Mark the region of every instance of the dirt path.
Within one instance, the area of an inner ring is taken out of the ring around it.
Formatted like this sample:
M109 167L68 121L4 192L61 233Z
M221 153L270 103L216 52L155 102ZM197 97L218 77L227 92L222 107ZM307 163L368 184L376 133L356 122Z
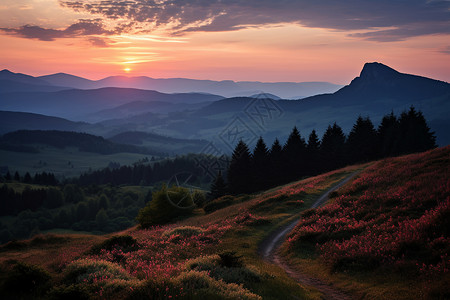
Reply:
M303 284L314 287L324 294L324 299L332 299L343 300L352 299L348 295L324 282L318 279L312 277L298 270L295 270L288 265L277 252L279 249L287 234L292 231L301 218L297 218L288 224L281 227L264 239L259 246L259 253L264 259L276 264L284 269L288 275ZM330 193L338 189L351 180L358 172L354 172L321 195L310 208L316 208L323 204L327 200Z

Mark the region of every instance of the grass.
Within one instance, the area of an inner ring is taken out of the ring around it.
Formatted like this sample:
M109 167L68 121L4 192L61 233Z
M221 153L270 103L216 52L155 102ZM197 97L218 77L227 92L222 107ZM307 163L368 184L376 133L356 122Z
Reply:
M362 299L412 299L416 298L431 299L444 299L450 296L450 275L448 271L448 250L450 246L448 236L448 204L450 192L448 182L448 168L450 164L450 146L423 153L394 158L377 162L361 173L352 183L337 191L327 205L304 216L282 247L282 254L290 264L315 277L330 283Z
M16 170L23 176L27 171L34 177L34 173L48 172L53 173L59 178L64 177L71 177L78 176L82 173L87 172L91 169L94 170L107 167L110 162L117 162L123 165L130 165L148 156L148 155L128 153L122 153L107 155L103 155L92 153L82 152L75 148L69 148L61 149L45 146L39 146L40 153L23 153L0 150L0 166L7 166L13 176Z
M214 296L225 299L238 295L252 299L260 296L264 299L321 299L321 293L313 288L298 284L279 267L262 260L258 253L258 245L271 232L297 216L314 202L321 193L362 166L355 166L274 188L263 193L236 198L232 205L207 214L197 209L194 216L171 225L143 230L134 227L119 233L104 236L82 235L53 235L59 238L40 241L41 245L37 248L36 241L29 240L18 246L2 246L0 264L15 260L41 266L50 273L56 286L52 293L95 293L109 293L115 290L123 299L127 295L147 295L156 293L162 299L171 295L181 298L210 298ZM64 286L58 285L64 277L64 271L71 263L82 259L91 259L110 262L119 265L133 277L133 281L116 283L118 279L109 279L102 283L89 284L73 283ZM203 271L184 270L183 265L187 259L194 259L210 255L219 254L226 251L234 253L242 259L242 270L219 269L213 274L236 274L226 277L227 283L222 285L220 277L212 277ZM115 247L111 241L117 236L130 236L138 242L139 249L123 252L121 247ZM189 289L189 285L199 280L209 287L196 294ZM238 284L253 272L257 272L258 280L244 281L244 288L232 284ZM136 294L126 290L127 286L136 290ZM158 294L161 289L167 289L167 293ZM93 255L91 249L97 249ZM184 288L185 293L179 292ZM198 234L191 235L192 231Z

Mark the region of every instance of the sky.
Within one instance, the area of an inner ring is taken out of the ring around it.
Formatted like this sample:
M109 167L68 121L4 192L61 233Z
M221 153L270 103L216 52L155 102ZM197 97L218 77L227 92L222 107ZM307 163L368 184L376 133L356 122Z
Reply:
M100 79L109 75L147 76L158 78L180 77L200 79L278 82L326 81L346 85L359 74L365 62L381 62L401 72L425 76L450 82L450 0L444 0L269 0L38 0L0 0L0 68L36 76L64 72L92 79Z

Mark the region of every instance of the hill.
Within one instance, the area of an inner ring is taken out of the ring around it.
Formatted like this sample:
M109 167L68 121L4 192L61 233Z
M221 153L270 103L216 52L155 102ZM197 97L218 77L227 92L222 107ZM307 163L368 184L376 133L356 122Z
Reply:
M400 73L385 65L378 63L366 63L363 68L360 75L349 84L333 94L318 95L295 101L289 100L278 100L271 103L264 103L251 98L233 98L217 101L194 112L195 117L201 117L208 116L217 120L222 120L223 127L219 127L215 130L220 133L233 116L241 116L244 111L257 117L243 119L246 125L257 135L263 135L266 140L274 139L276 136L284 138L283 129L289 124L296 124L304 136L314 129L321 135L328 125L337 122L348 133L358 116L369 116L375 124L381 120L382 116L391 111L398 114L407 109L412 105L423 112L432 130L436 132L438 145L450 145L450 135L447 129L450 125L450 121L447 116L450 111L450 84L440 81L418 76ZM261 130L255 120L262 119L265 128Z
M344 289L349 288L348 281L356 284L349 289L357 292L358 297L370 295L375 298L411 299L419 291L426 298L447 298L450 294L448 284L450 277L448 266L450 262L448 255L450 248L449 214L450 210L450 188L448 174L450 163L450 146L422 153L384 160L375 163L366 169L350 184L333 194L328 204L320 208L303 212L303 218L293 230L284 246L283 253L286 259L304 271L311 273L318 277L332 280ZM373 283L378 281L389 273L389 281L384 288L377 284L367 289L362 287L361 278L372 276L368 281ZM411 290L407 282L414 282L417 286Z
M82 151L103 154L111 154L125 152L131 153L154 154L158 154L146 148L129 145L119 144L103 139L105 138L84 133L50 130L52 131L34 130L19 130L19 131L7 133L0 137L0 142L3 147L13 145L13 146L32 145L46 145L58 148L75 147Z
M1 247L2 292L6 294L61 297L71 293L83 298L100 294L104 297L143 299L150 297L191 299L202 298L286 299L290 298L319 299L323 296L320 290L298 284L281 269L262 260L257 251L259 242L272 231L302 214L304 218L292 234L283 252L290 262L302 265L303 275L313 279L317 277L339 287L352 297L407 299L422 295L426 298L448 298L448 250L450 246L448 233L448 169L450 165L450 146L422 153L378 161L365 166L354 166L295 182L253 195L225 196L195 210L190 218L179 219L172 223L143 230L137 227L112 235L104 236L82 235L39 235L28 241L12 242ZM330 203L319 209L307 210L326 191L356 170L362 170L352 181L333 193ZM28 290L18 287L14 282L20 282L22 286L30 282L36 282ZM314 251L319 251L323 260L318 258ZM100 218L94 222L107 222Z
M116 143L143 146L153 149L158 149L164 153L180 154L187 153L199 153L209 142L202 140L180 139L158 135L159 134L135 131L133 132L123 132L109 138L109 140Z
M262 92L276 94L283 98L294 99L298 99L317 94L333 92L339 89L341 86L326 82L272 82L274 83L241 81L236 82L229 80L218 81L208 80L199 80L183 78L152 78L144 76L135 77L113 76L95 81L86 79L68 74L60 73L37 77L57 86L66 86L77 89L91 89L109 87L131 88L149 90L155 90L164 93L183 93L198 92L222 95L226 97L247 96L254 94L258 94Z
M62 90L67 88L60 86L52 84L42 79L31 76L24 74L18 73L14 73L10 71L5 69L5 70L0 71L0 94L14 92L26 91L31 92L50 92Z
M0 134L4 134L10 132L20 130L49 130L72 131L80 131L84 128L88 127L89 124L81 122L73 122L62 118L54 117L31 113L16 112L6 111L0 111Z
M223 98L219 96L199 93L175 94L165 94L154 91L120 88L102 88L91 90L80 90L74 89L48 93L42 92L26 92L6 93L2 95L2 101L0 104L0 109L4 110L28 112L57 116L59 117L89 121L86 117L88 115L95 119L94 113L106 109L111 109L118 106L137 101L152 102L181 103L195 103L213 101Z

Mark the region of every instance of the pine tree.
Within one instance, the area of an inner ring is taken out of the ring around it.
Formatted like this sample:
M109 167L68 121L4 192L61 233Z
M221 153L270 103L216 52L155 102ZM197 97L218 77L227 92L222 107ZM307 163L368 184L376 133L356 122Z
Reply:
M306 167L305 165L307 175L312 175L320 173L320 141L317 135L315 130L312 130L311 134L309 135L308 142L306 149Z
M251 178L251 155L249 151L248 147L241 139L233 152L231 160L229 165L227 174L229 191L232 194L248 193L251 191L253 184L253 178Z
M283 149L284 157L285 155L286 171L288 180L293 180L305 175L304 165L305 161L306 144L304 140L301 136L298 130L295 125L289 136Z
M350 132L346 143L348 163L363 162L373 160L378 156L378 146L379 146L377 133L371 121L368 117L364 119L360 116L359 116Z
M32 178L30 174L29 173L28 171L24 176L23 181L25 183L32 183Z
M321 146L321 154L323 158L323 170L332 170L341 167L345 164L345 154L344 150L346 137L342 130L342 128L335 123L334 123L333 127L329 125L323 136Z
M392 111L390 114L384 116L377 130L379 143L380 143L379 151L381 157L385 157L394 156L398 154L399 148L398 150L399 134L399 123L396 117Z
M269 164L269 172L268 170L269 184L270 186L274 186L282 182L283 182L283 150L281 145L278 139L275 139L275 140L271 147L268 158Z
M223 196L226 195L227 191L227 187L223 177L221 171L219 171L215 179L211 185L210 190L208 194L208 198L212 200Z
M16 171L14 175L14 181L20 182L20 176L18 172Z
M253 172L252 177L254 180L254 188L253 186L254 191L262 190L266 188L268 183L268 170L269 172L268 160L269 152L265 143L262 137L260 137L257 142L256 146L253 152L252 161L252 170Z
M404 154L425 151L437 147L435 142L437 138L434 136L434 132L431 132L421 111L417 112L413 106L411 106L410 110L401 114L399 121L399 130L400 138L399 153Z

